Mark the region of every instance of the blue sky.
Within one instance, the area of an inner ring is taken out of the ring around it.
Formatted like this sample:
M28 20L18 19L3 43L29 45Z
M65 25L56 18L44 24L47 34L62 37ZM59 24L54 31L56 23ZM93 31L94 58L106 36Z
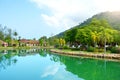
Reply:
M0 24L2 24L2 26L6 26L12 29L12 30L16 30L21 37L30 39L37 38L37 39L41 37L41 36L45 36L50 37L52 33L53 35L57 34L74 26L77 25L82 22L88 18L93 16L95 14L106 11L116 11L120 10L120 4L119 6L120 0L0 0Z

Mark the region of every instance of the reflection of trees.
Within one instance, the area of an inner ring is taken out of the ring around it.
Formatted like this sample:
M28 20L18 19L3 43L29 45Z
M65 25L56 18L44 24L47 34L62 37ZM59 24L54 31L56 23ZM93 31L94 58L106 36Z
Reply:
M51 56L51 60L59 62L59 61L65 65L66 66L66 70L73 73L74 74L81 78L84 78L86 80L111 80L111 79L115 80L119 80L120 72L120 64L116 62L113 62L101 60L86 59L84 58L75 58L64 56L60 56L55 54Z
M46 49L40 49L39 51L39 55L43 57L46 57L48 53L48 50Z
M0 51L0 70L3 69L5 69L9 66L13 65L17 63L17 58L14 56L24 56L31 55L38 54L39 50L40 49L31 49L27 50L4 50Z
M0 53L0 71L2 69L6 69L8 65L9 66L14 64L18 61L17 60L14 56L17 54L11 53L9 50L6 54L2 53Z
M18 56L25 56L30 55L34 55L39 53L39 49L21 49L23 50L19 50L19 52Z
M59 62L60 61L60 57L59 56L51 55L51 56L50 60L55 62Z

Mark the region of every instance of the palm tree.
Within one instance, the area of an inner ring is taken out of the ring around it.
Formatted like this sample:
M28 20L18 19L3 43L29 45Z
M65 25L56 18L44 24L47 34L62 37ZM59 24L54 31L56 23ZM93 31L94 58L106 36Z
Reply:
M91 36L93 40L94 44L94 47L96 47L97 43L99 40L100 33L99 33L96 31L92 32L91 31Z
M17 40L18 33L16 31L12 34L16 37Z
M104 44L104 50L106 54L106 43L110 43L113 42L113 36L112 35L114 30L109 29L105 29L103 28L101 32L101 36L100 34L101 39Z
M20 46L21 42L20 44L21 37L20 35L18 40L19 44L19 48L21 45Z
M19 36L19 40L21 40L21 36Z

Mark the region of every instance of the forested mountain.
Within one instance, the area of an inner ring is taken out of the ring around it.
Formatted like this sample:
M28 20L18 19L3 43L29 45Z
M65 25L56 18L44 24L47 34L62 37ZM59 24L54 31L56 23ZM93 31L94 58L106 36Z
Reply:
M120 30L120 11L118 12L105 12L98 14L95 15L91 18L90 18L84 22L79 25L79 26L83 26L87 24L94 18L99 19L97 20L104 19L111 25L109 26L113 27L115 29Z
M87 25L91 22L93 18L95 18L99 20L105 20L109 23L112 28L120 31L120 11L118 12L104 12L97 14L90 18L85 21L79 25L76 26L70 29L77 28L79 28L83 26ZM58 37L62 37L65 33L67 30L63 32L55 36Z

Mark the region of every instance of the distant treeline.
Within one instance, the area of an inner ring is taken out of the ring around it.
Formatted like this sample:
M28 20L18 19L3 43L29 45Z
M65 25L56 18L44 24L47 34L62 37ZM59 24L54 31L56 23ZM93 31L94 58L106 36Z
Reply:
M15 39L18 35L19 34L15 31L11 29L6 26L4 26L0 25L0 40L2 40L9 43L12 39Z

